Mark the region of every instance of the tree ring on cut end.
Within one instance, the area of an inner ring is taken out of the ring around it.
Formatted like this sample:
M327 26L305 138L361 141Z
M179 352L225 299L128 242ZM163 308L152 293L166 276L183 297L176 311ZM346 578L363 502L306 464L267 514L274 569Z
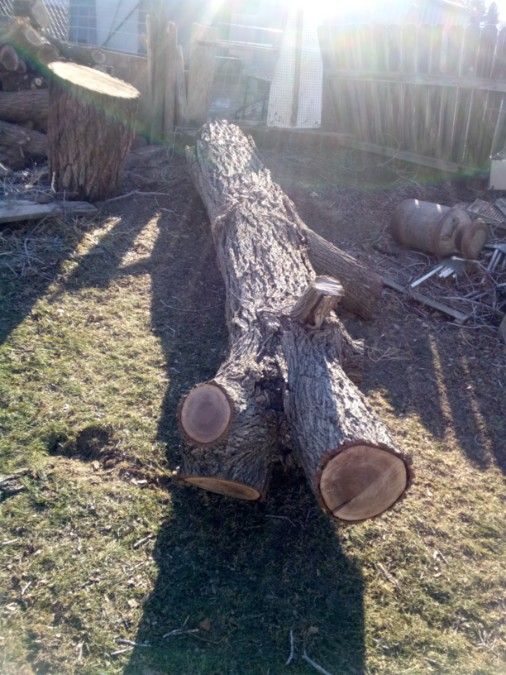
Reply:
M209 477L193 476L183 478L185 482L206 490L212 492L239 499L252 501L257 500L262 496L259 491L243 483L228 480Z
M359 521L374 517L384 512L398 500L406 489L408 481L408 472L404 460L397 455L375 446L357 445L346 448L331 458L324 467L320 480L320 490L325 506L336 518L346 521Z
M224 391L219 385L212 383L206 383L198 386L189 393L183 401L180 413L180 424L187 437L195 443L206 445L217 441L227 432L232 418L232 406L228 397Z

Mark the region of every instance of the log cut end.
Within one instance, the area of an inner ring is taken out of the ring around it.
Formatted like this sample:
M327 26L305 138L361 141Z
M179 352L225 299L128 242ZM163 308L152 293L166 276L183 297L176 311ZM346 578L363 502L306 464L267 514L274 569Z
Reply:
M408 484L408 472L404 461L400 456L377 447L362 445L354 445L343 450L329 460L323 470L320 480L320 492L326 508L337 518L346 521L359 521L374 517L384 512L402 496Z
M243 483L211 477L195 476L185 476L184 481L190 484L209 491L238 499L253 501L260 499L261 493L254 488Z
M140 96L139 92L134 86L98 70L71 62L55 61L48 65L49 70L53 72L59 79L71 84L94 93L113 97L114 98L135 100Z
M179 419L182 430L188 439L196 444L203 445L214 443L224 436L228 430L232 419L233 411L231 402L222 388L214 383L205 383L198 386L189 393L183 401L180 411Z

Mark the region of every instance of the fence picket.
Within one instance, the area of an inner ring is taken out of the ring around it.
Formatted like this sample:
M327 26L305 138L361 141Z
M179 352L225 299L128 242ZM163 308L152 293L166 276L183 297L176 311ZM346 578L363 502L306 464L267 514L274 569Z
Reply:
M498 33L494 26L478 27L411 25L397 26L382 26L326 27L320 34L325 76L335 106L335 123L326 122L327 128L352 134L357 143L371 144L394 154L398 150L405 157L421 157L426 164L475 167L483 166L491 152L501 149L506 140L506 28Z

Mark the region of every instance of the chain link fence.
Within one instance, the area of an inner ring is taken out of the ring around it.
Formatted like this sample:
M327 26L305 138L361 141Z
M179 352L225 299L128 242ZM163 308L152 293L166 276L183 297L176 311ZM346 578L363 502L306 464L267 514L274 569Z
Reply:
M47 30L50 35L63 40L68 40L70 27L69 16L69 0L48 0L43 3L48 13L50 20ZM14 13L14 4L13 0L0 0L0 15L12 16Z
M76 43L100 46L111 49L131 53L145 53L145 23L146 17L145 2L141 0L42 0L50 19L47 31L49 36ZM14 16L14 0L0 0L0 16Z

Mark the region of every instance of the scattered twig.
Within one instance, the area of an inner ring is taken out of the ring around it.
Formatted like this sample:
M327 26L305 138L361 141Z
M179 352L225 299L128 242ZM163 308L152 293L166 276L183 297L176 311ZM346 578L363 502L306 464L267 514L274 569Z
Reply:
M289 636L290 638L290 651L289 656L285 664L285 666L291 665L290 664L294 658L294 637L293 630L290 630Z
M295 523L289 518L285 516L276 515L266 514L265 518L270 518L274 519L285 520L290 523L291 526L295 527Z
M174 636L185 634L194 634L199 632L199 628L189 629L179 628L181 629L175 629L171 631L170 631L162 636L163 639Z
M148 647L151 645L148 643L140 643L124 638L118 638L117 641L120 644L122 644L134 647Z
M333 675L328 671L326 670L312 659L308 656L306 650L304 649L302 657L304 660L322 675Z
M111 658L112 657L120 655L130 651L134 649L133 648L132 646L129 646L124 648L116 650L115 651L110 653Z
M377 563L377 566L387 579L399 589L400 589L400 585L398 581L381 563Z
M155 534L150 534L140 539L133 544L133 548L136 549L141 546L148 541L154 538Z
M134 190L123 194L106 200L101 203L106 204L121 200L127 198L131 196L156 197L166 197L170 196L168 193L162 192L151 191L147 192L136 190Z

